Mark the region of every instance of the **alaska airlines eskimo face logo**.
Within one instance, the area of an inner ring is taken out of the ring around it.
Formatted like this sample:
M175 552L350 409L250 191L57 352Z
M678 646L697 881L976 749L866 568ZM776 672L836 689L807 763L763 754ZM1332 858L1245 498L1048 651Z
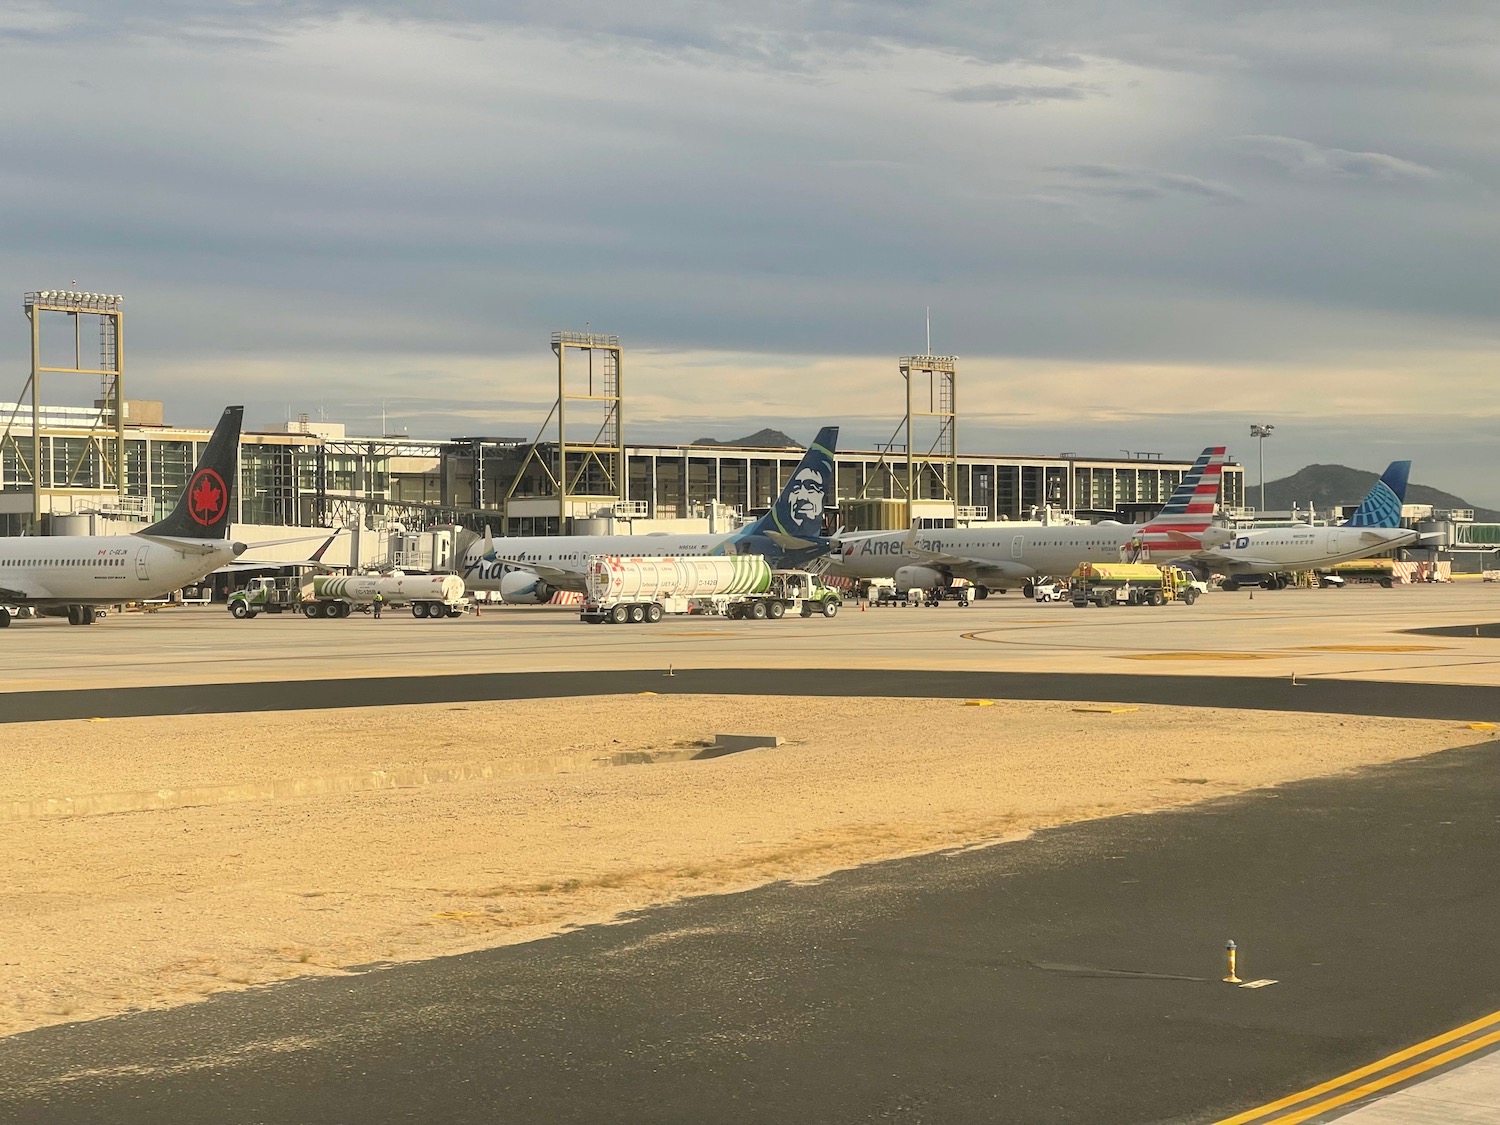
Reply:
M826 478L818 467L806 466L797 471L789 485L788 494L788 504L792 529L804 535L815 536L821 531L826 493Z
M219 522L225 511L227 490L220 475L212 468L202 468L197 471L190 480L187 491L188 501L188 514L194 522L206 527Z

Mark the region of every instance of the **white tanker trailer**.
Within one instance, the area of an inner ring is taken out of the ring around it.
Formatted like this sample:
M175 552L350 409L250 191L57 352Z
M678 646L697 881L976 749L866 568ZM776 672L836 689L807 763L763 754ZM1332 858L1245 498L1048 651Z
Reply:
M832 618L842 602L837 591L824 585L813 575L799 571L772 571L763 557L754 555L723 556L657 557L594 556L588 560L585 579L585 598L580 614L581 620L592 623L659 622L665 614L704 613L736 618L777 619L792 611L807 617L817 613Z
M315 576L310 580L257 578L229 597L228 610L237 619L253 618L259 613L299 612L309 618L346 618L354 609L368 609L379 592L385 606L410 606L413 617L436 619L460 616L469 603L463 580L455 575L392 575Z

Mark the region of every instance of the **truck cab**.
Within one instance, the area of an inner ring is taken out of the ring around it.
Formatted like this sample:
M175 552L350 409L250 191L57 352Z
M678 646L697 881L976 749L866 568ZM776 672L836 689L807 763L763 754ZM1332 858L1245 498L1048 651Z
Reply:
M227 609L236 619L250 619L262 612L274 614L300 611L302 601L299 580L291 578L255 577L243 588L231 594L227 603Z

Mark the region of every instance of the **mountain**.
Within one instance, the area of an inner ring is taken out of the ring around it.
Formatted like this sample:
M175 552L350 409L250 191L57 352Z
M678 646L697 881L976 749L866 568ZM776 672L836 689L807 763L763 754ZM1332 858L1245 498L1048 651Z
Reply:
M1358 504L1378 478L1378 474L1338 465L1313 464L1290 476L1267 482L1265 510L1289 510L1294 503L1304 510L1310 502L1317 509ZM1429 486L1409 484L1405 499L1408 504L1429 504L1438 508L1474 508L1476 521L1500 522L1500 511L1479 508L1457 496ZM1246 481L1246 502L1259 506L1259 487Z
M701 438L690 443L696 446L722 446L748 448L777 449L788 448L803 448L803 446L781 431L769 428L765 428L743 438L724 441L711 438Z

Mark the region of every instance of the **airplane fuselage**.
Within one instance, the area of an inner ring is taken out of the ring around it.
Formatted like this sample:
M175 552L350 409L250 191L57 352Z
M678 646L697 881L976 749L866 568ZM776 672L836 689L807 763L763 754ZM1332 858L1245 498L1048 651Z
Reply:
M67 536L0 537L0 604L49 606L66 605L107 605L162 596L196 581L235 558L234 543L228 540L202 541L203 550L185 550L133 535Z
M889 532L845 542L831 573L856 578L891 578L901 567L926 566L990 586L1003 586L1003 580L1020 580L1041 575L1067 575L1084 562L1118 562L1142 529L1138 526L1105 524L995 528L937 529L918 533L914 542L919 552L910 554L906 552L907 531ZM956 562L932 563L924 551L974 560L971 567Z
M639 557L698 556L725 552L732 535L705 534L688 536L651 534L647 535L507 537L493 540L496 558L487 559L484 543L476 543L466 552L462 572L470 591L498 591L502 580L507 573L533 566L545 569L549 585L566 590L583 591L588 557L602 555Z
M1324 527L1302 526L1246 532L1217 548L1211 565L1214 570L1231 575L1260 575L1284 571L1310 570L1367 557L1384 551L1407 546L1417 541L1420 533L1406 528L1376 528L1341 526Z

